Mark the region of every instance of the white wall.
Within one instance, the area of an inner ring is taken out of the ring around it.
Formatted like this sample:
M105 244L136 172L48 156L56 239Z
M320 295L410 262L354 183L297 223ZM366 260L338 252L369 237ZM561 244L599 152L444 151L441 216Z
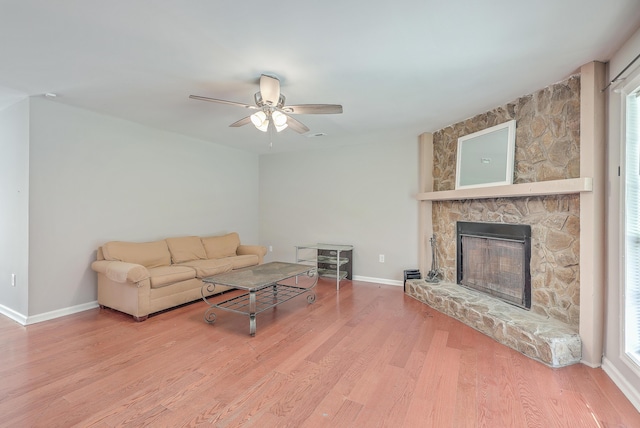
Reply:
M258 155L150 128L134 123L68 106L42 98L32 98L31 103L30 137L29 282L29 317L96 301L96 277L90 266L98 246L109 240L147 241L173 236L218 234L237 230L243 243L258 243Z
M29 179L28 175L29 165L29 98L0 110L0 277L0 312L5 314L19 321L23 321L28 308L28 241ZM16 285L12 287L11 274L16 274Z
M617 176L618 167L621 163L621 144L624 137L621 131L621 106L623 95L613 90L608 90L609 97L607 165L607 235L606 239L607 247L606 320L605 347L604 351L603 368L640 411L640 378L637 371L632 370L622 355L622 308L621 304L623 292L622 282L623 278L621 243L620 238L622 222L620 206L621 178ZM609 74L611 79L623 70L636 56L640 51L640 29L620 48L610 61ZM632 67L623 77L639 69L640 63L635 63Z
M403 270L418 267L417 250L417 202L415 198L418 186L417 136L394 140L373 139L360 144L292 153L266 155L260 156L260 236L262 245L273 246L273 252L267 254L267 260L295 261L295 245L319 242L354 245L354 258L353 273L355 277L393 283L403 279ZM385 254L385 263L378 263L379 254Z

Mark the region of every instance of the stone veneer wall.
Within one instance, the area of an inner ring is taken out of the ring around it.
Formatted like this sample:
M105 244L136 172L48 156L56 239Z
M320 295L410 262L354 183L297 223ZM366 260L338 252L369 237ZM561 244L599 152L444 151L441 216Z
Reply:
M561 321L578 330L579 323L579 222L579 194L537 197L507 198L455 201L433 201L433 230L437 240L437 256L445 281L456 283L456 254L455 221L471 221L528 224L532 226L532 254L531 263L532 285L532 311ZM580 177L580 138L580 77L578 75L505 105L433 133L434 154L433 183L434 191L452 190L455 186L457 138L513 119L516 119L516 138L514 183L523 183Z

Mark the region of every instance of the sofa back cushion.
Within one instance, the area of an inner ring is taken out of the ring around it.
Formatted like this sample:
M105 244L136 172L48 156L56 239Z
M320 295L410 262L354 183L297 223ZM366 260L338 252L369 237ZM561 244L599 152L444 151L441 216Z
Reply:
M196 260L206 259L207 257L203 244L199 236L188 236L187 237L171 238L167 238L166 240L171 256L173 263L181 263Z
M206 237L201 239L206 252L207 259L214 259L226 257L236 256L237 249L240 244L239 235L234 232L222 236Z
M107 243L102 246L102 250L105 260L116 261L120 261L139 264L148 268L152 268L162 266L166 266L171 264L171 257L166 242L164 240L151 242L140 243L117 241L112 241Z

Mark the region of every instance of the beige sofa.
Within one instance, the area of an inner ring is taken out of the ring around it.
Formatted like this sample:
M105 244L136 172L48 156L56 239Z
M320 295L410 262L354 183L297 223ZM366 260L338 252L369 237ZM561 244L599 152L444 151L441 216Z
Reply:
M92 269L97 272L98 288L98 302L101 307L108 307L132 315L136 321L144 321L150 314L196 300L202 297L203 278L235 269L262 264L267 247L251 245L241 245L237 232L221 236L202 237L192 236L172 238L152 242L140 243L116 241L108 242L97 250L97 260L92 263ZM214 290L204 290L207 296L228 290L228 287L216 286Z

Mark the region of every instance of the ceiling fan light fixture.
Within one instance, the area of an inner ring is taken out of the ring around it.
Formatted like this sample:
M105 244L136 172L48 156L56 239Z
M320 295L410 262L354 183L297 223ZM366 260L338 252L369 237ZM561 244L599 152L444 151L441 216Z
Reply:
M261 126L266 119L266 115L263 111L259 111L251 115L251 122L257 127Z
M287 128L287 116L281 112L276 110L271 113L271 119L272 119L277 132L279 132Z
M271 115L275 125L277 126L281 126L286 125L287 121L287 116L279 111L275 110Z
M249 116L251 117L251 121L257 129L262 130L260 131L266 132L268 128L269 121L268 121L266 113L263 111L259 111Z

